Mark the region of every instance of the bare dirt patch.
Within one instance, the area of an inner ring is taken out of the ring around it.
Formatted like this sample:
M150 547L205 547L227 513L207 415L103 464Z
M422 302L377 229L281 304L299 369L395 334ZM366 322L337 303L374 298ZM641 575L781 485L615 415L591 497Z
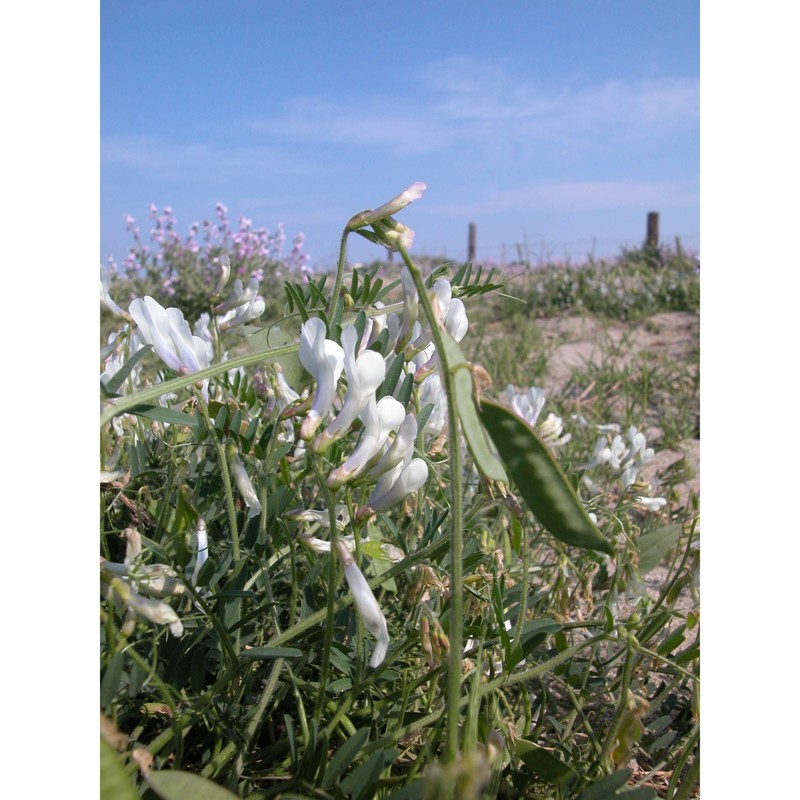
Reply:
M568 316L542 320L538 323L547 342L554 347L549 359L547 381L544 387L548 394L562 392L575 368L580 368L592 363L599 366L610 345L619 347L624 341L625 351L619 353L617 361L620 367L628 366L644 351L655 354L664 354L674 361L686 363L688 367L699 346L699 315L687 312L663 312L636 323L600 322L591 317Z

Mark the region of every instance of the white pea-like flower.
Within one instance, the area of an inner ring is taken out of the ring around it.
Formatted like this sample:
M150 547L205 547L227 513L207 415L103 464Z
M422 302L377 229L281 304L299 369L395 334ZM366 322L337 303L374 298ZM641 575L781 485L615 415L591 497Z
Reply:
M398 429L406 415L403 405L393 397L387 396L376 402L373 394L369 399L362 415L364 422L364 430L358 445L354 451L346 461L329 475L327 483L332 488L337 488L347 481L357 478L375 457L380 455L390 434Z
M621 483L626 488L634 483L637 479L639 470L654 457L654 448L646 448L646 439L644 434L640 432L632 425L628 431L628 439L630 443L630 448L623 458L625 458L622 468Z
M220 322L219 327L221 331L232 329L257 319L262 316L265 310L265 301L263 297L257 296L246 303L238 306L234 309L232 315L227 317Z
M391 200L375 209L361 212L355 215L348 221L347 229L352 231L362 227L369 226L391 217L422 196L427 187L424 182L415 182Z
M640 496L636 497L636 502L644 507L648 511L653 512L657 512L667 505L667 501L666 498L660 497L651 498Z
M252 517L256 516L262 512L262 507L257 495L254 487L238 454L235 454L232 460L231 469L236 484L246 504L250 510L248 516Z
M110 583L111 588L130 609L156 624L164 624L169 625L170 632L177 637L181 637L183 633L183 626L182 622L173 608L163 601L145 597L137 592L120 578L115 576Z
M539 425L539 432L542 439L547 445L554 448L566 444L571 438L571 433L562 434L563 430L563 421L559 416L551 412L543 422Z
M507 384L505 391L507 400L511 408L515 413L532 427L534 427L542 410L546 400L544 389L532 386L525 393L518 393L512 384Z
M251 278L245 288L241 279L235 279L231 292L224 302L217 305L214 310L218 313L223 313L235 308L248 304L258 296L259 283L256 278Z
M312 406L301 426L301 438L307 441L311 439L319 425L331 410L337 387L337 383L344 367L344 351L339 344L326 338L326 327L323 320L315 317L308 320L302 325L299 357L301 364L316 380L316 390Z
M378 462L369 472L369 477L378 478L402 462L407 463L411 456L414 446L418 430L417 419L413 414L407 414L400 426L392 443L383 454Z
M439 278L434 284L433 290L439 309L443 326L458 343L463 339L468 329L468 321L464 304L461 300L452 297L452 288L450 282L444 278Z
M376 639L376 645L369 663L372 668L379 666L385 658L388 649L389 639L386 620L374 595L365 577L354 561L353 556L344 542L337 540L336 545L337 554L343 566L346 580L353 594L356 610L364 626Z
M130 319L128 313L121 309L110 296L111 277L104 265L100 264L100 302L113 313L126 319Z
M375 351L367 350L356 357L356 347L358 334L354 326L348 325L342 329L341 340L344 356L344 369L347 376L348 386L343 406L335 418L315 441L311 449L320 454L334 441L340 438L348 432L353 423L364 410L370 399L384 380L386 367L383 357Z
M399 464L383 474L376 484L364 508L359 511L358 518L362 519L374 513L386 510L423 486L428 479L428 465L422 458L414 458L403 464Z
M196 585L199 574L204 564L208 558L208 540L205 522L203 518L198 518L197 529L195 532L196 546L196 559L191 581L192 585Z
M288 512L287 517L292 520L318 524L320 526L326 528L330 528L330 517L328 509L300 509ZM345 504L337 504L335 507L335 517L337 530L344 530L346 526L350 521L350 517L348 509Z
M183 374L190 374L210 366L213 351L210 343L198 336L193 336L182 312L176 308L164 308L150 296L143 298L134 298L129 307L130 315L138 326L141 339L154 347L156 353L168 367Z

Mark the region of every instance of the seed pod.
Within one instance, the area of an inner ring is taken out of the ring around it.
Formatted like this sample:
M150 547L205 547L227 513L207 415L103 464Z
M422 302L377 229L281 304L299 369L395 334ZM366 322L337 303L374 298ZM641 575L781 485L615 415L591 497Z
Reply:
M591 520L571 484L551 452L532 428L508 409L488 400L482 400L480 411L481 420L498 451L507 470L532 512L543 526L555 537L566 544L600 551L612 556L614 551L610 543L605 540Z

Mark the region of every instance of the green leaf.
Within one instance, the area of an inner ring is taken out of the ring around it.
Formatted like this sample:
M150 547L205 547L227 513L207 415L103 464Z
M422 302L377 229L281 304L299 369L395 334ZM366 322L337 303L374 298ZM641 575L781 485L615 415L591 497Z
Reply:
M682 530L681 524L677 523L660 527L655 530L642 534L639 539L640 556L639 561L639 570L641 574L645 574L659 565L664 559L669 551L675 547L680 537Z
M123 766L120 762L113 748L101 737L100 742L100 797L104 800L137 800L138 795Z
M254 659L262 660L280 658L294 658L302 656L302 652L299 649L287 647L254 647L242 651L240 655L242 659Z
M116 393L138 362L148 353L153 349L152 345L144 345L130 357L110 379L102 386L107 394L112 394Z
M278 348L295 343L295 337L274 324L257 332L246 339L251 352L261 352L265 350ZM305 376L305 372L299 360L299 352L292 352L272 360L279 365L287 382L293 387L300 386ZM307 320L307 313L303 321Z
M641 643L646 645L648 641L660 631L671 619L671 614L666 611L661 611L656 614L650 619L646 623L639 633L637 633L637 638Z
M184 800L188 798L195 800L233 800L238 797L227 789L211 781L196 774L179 770L153 770L147 776L147 781L155 792L164 800Z
M521 657L525 658L540 644L544 641L548 634L557 632L562 630L563 626L548 618L543 618L525 622L522 626L520 648L521 646Z
M613 556L614 550L592 522L571 484L549 449L530 426L508 409L492 401L482 400L480 416L508 471L533 514L551 535L569 545L597 550Z
M395 393L395 398L405 407L407 407L410 400L414 384L413 375L409 373L406 376Z
M521 761L533 772L548 783L555 784L563 780L573 772L570 767L550 752L525 739L518 739L516 743L516 752Z
M389 395L393 395L396 386L405 363L405 356L401 353L394 357L391 364L386 372L384 380L376 395L376 399L380 399L385 396Z
M124 660L124 654L121 652L117 652L111 658L101 680L100 695L101 708L106 708L110 704L119 688Z
M422 780L415 780L398 789L387 795L386 800L422 800L425 796L425 782Z
M200 425L200 420L196 417L177 410L156 405L142 404L129 409L129 413L148 418L159 422L180 425L196 427Z
M471 454L481 472L488 478L507 483L508 478L501 462L490 448L486 435L477 411L473 397L472 375L470 367L457 342L443 329L441 333L444 353L440 355L449 371L453 374L455 393L455 403L459 419Z
M389 750L379 750L373 753L365 763L356 769L340 784L343 792L351 794L351 800L368 800L375 797L378 779L387 759L391 763L396 754L395 749Z
M593 783L579 796L578 800L604 800L607 798L616 796L618 789L624 786L632 774L631 770L624 769L615 772Z
M334 755L326 769L321 787L326 788L332 786L352 763L369 737L369 728L364 727L348 738Z

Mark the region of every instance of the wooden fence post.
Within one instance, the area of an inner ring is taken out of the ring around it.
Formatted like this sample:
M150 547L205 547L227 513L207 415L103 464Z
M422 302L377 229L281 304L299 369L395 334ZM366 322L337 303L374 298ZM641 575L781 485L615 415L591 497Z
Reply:
M476 223L469 223L468 236L468 241L467 262L473 262L475 258L476 242Z
M654 249L658 247L659 237L659 212L648 212L647 219L647 229L646 234L645 247Z

